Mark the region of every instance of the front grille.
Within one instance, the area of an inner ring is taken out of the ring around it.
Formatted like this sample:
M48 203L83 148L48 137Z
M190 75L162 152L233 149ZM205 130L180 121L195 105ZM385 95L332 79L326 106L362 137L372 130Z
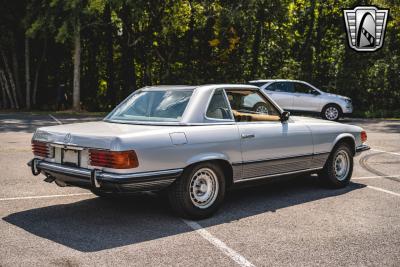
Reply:
M44 158L49 157L50 151L50 149L47 143L36 141L32 141L32 149L33 153L35 156L44 157Z

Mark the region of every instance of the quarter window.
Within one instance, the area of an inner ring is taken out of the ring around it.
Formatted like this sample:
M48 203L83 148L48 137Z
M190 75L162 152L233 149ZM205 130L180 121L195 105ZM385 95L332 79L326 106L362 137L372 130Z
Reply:
M207 109L206 116L209 118L215 119L219 119L232 120L232 117L230 112L229 105L227 101L224 93L222 89L219 89L215 91Z

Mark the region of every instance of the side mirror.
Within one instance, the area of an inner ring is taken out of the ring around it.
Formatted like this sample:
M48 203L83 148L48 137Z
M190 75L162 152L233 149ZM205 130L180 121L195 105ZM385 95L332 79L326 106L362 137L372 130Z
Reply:
M281 114L280 118L282 122L286 121L288 120L290 116L290 112L286 111L283 111Z

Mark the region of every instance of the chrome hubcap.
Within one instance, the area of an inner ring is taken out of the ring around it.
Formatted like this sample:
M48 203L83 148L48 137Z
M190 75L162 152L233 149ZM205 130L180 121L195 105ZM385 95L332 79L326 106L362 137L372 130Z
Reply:
M213 170L206 168L199 169L192 177L190 184L190 197L193 204L197 207L203 209L207 208L213 204L218 194L219 189L219 185L217 177Z
M268 114L268 110L267 107L260 105L262 106L257 107L256 112L266 114Z
M339 112L337 108L333 107L328 107L325 112L325 115L328 120L336 120L338 118Z
M339 151L336 156L334 162L335 173L335 177L340 181L341 181L346 179L349 172L350 162L350 158L347 152L342 150L343 151Z

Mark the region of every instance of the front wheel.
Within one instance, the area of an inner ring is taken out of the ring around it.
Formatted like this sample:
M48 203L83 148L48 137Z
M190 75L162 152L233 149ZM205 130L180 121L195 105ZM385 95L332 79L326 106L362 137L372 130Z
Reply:
M225 195L225 180L224 173L218 165L211 163L201 163L185 170L181 177L175 181L175 182L169 190L168 194L171 206L178 215L192 219L202 219L211 216L220 207Z
M348 185L350 181L352 175L353 167L353 154L349 145L342 143L337 146L331 153L323 169L319 174L320 179L328 186L334 188L342 188Z
M328 120L333 121L337 121L342 116L342 112L339 106L332 104L328 104L330 105L325 106L322 111L322 118Z

